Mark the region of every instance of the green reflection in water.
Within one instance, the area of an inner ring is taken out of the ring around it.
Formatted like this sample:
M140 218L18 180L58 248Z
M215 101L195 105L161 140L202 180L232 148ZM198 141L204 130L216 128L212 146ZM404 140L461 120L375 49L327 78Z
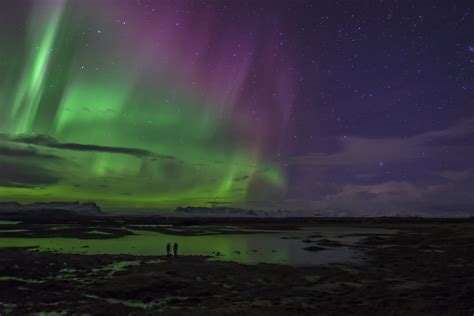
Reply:
M215 235L191 236L184 236L170 235L146 231L133 231L137 234L118 238L93 240L87 239L65 238L0 238L0 247L39 247L39 251L56 251L62 253L107 254L119 254L160 256L166 254L165 248L167 242L179 243L179 253L183 255L195 255L214 256L219 253L213 260L230 261L249 264L260 263L274 263L296 265L312 265L336 262L347 262L354 261L355 251L348 247L339 247L317 252L308 252L302 248L309 246L301 241L308 232L301 231L299 232ZM282 239L282 237L291 235L301 237L296 239Z
M0 225L15 225L21 223L20 221L14 221L4 220L0 220Z

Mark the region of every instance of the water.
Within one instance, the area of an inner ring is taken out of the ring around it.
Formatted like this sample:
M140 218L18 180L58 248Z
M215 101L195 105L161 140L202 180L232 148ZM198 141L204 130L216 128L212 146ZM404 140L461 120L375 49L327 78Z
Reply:
M1 220L0 221L0 225L15 225L20 223L22 222L17 221Z
M195 255L212 256L212 260L232 261L246 264L267 263L286 264L296 266L303 266L333 263L360 262L364 255L352 246L365 236L343 236L350 234L389 234L395 232L390 230L370 228L326 227L318 228L312 227L291 231L258 232L247 234L231 234L188 236L181 236L148 231L132 230L136 234L117 238L107 239L85 239L54 237L36 238L0 238L0 247L37 247L41 251L51 251L63 253L88 254L117 254L140 255L166 255L165 247L167 242L179 243L179 253L183 255ZM322 238L337 241L344 245L337 247L325 247L328 249L314 252L303 249L316 244ZM303 243L302 241L315 234L320 234L320 238L310 238L314 243Z

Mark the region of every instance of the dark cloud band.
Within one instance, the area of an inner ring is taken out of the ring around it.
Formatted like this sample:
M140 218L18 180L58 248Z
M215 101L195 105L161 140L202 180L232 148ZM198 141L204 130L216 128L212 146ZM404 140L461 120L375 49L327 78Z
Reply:
M142 158L144 157L148 157L160 159L176 159L172 156L155 153L151 151L137 148L119 147L74 143L62 143L50 136L46 135L38 135L36 136L19 136L10 138L10 141L20 143L32 145L36 145L51 148L68 150L81 151L100 152L116 154L122 154L134 156Z

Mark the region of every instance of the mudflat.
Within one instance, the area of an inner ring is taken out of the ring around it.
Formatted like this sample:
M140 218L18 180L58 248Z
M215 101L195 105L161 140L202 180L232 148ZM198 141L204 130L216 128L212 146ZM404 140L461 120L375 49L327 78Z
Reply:
M182 315L299 315L383 315L472 315L474 311L474 224L473 220L410 220L279 222L275 221L215 222L188 223L179 220L163 223L158 220L117 218L84 219L50 223L31 220L13 219L0 222L0 315L13 315L33 313L111 315L141 315L145 314ZM165 249L164 240L174 238L180 242L180 255L176 257L163 255ZM113 249L108 250L101 242L113 243ZM135 245L130 240L144 243ZM323 260L329 256L334 260Z

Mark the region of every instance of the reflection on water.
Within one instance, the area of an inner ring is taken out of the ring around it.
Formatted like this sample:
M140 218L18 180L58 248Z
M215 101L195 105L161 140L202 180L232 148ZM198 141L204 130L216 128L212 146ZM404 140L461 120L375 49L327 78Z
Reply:
M352 234L382 234L393 233L393 231L381 229L363 228L345 228L330 227L316 228L312 227L299 230L244 234L203 235L195 236L181 236L148 231L132 231L136 234L112 239L103 239L49 238L0 238L0 247L38 247L42 251L55 251L63 253L104 254L155 255L166 255L166 242L179 243L179 253L183 255L202 255L213 256L213 260L232 261L249 264L262 263L273 263L295 265L295 266L333 263L354 262L361 260L362 254L350 246L360 240L363 236L344 236ZM303 249L312 245L317 245L317 241L321 238L338 241L344 245L337 247L328 247L324 250L312 252ZM315 243L303 243L302 241L315 234L322 236L318 238L311 238Z
M1 220L0 221L0 225L15 225L20 223L22 222L17 221Z
M13 233L22 232L26 232L29 230L23 229L11 229L7 228L9 229L1 229L0 232L3 233Z

